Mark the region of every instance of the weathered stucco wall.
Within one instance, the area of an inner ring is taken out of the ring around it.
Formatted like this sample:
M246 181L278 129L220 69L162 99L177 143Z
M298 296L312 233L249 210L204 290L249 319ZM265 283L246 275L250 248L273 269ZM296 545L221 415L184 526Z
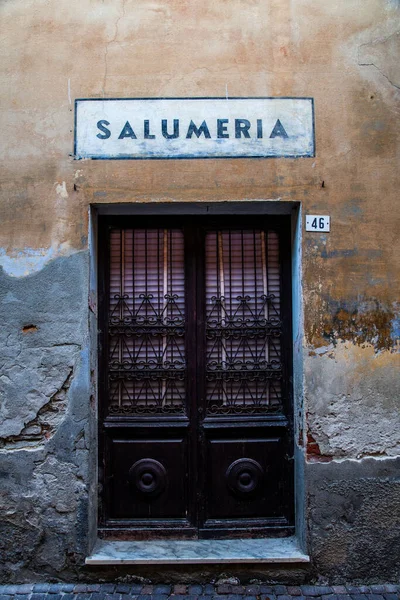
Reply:
M398 554L376 553L385 530L394 544L400 533L399 496L395 494L395 457L400 455L398 351L399 315L398 187L399 183L400 7L398 0L247 0L188 2L181 0L68 0L2 1L1 77L1 116L2 146L0 264L3 268L0 303L2 314L0 436L2 535L2 577L16 580L35 577L86 575L81 563L88 546L88 497L95 484L94 392L88 357L90 351L88 320L88 216L90 203L269 199L301 202L303 214L331 214L331 234L302 233L302 295L305 325L296 344L296 393L299 404L305 398L298 425L299 455L308 450L304 481L308 545L315 572L325 576L391 578L400 564ZM315 98L316 159L149 161L75 161L73 157L73 98L107 97L224 96L310 96Z

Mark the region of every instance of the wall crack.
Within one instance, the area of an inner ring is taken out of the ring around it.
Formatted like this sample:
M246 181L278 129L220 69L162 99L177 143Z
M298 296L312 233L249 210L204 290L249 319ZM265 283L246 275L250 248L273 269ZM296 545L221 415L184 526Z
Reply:
M108 54L109 46L117 41L119 30L119 26L120 22L125 16L126 0L122 0L122 9L121 13L115 22L115 29L113 38L106 43L104 57L104 64L105 66L103 82L103 96L104 98L107 77L108 71Z
M51 439L57 430L59 425L65 416L67 399L67 394L73 378L74 368L70 367L68 374L66 378L58 390L52 395L47 403L40 408L35 418L29 421L19 435L0 438L0 449L10 451L31 448L38 448Z
M397 31L392 34L384 38L380 38L360 45L358 49L358 65L373 67L396 89L400 89L400 70L398 61L398 57L400 52L400 31Z

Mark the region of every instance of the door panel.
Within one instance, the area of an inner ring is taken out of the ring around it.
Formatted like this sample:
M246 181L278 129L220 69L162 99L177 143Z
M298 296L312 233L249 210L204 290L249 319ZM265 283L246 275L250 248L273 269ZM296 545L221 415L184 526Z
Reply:
M282 464L282 440L278 438L270 438L263 436L252 438L250 434L248 437L239 437L235 439L212 439L208 441L207 476L207 517L211 519L223 519L256 518L263 519L282 516L281 490Z
M150 435L145 439L110 439L110 477L109 481L110 491L110 519L157 519L182 518L186 517L187 497L187 472L188 474L186 439L162 439L158 436L154 440Z

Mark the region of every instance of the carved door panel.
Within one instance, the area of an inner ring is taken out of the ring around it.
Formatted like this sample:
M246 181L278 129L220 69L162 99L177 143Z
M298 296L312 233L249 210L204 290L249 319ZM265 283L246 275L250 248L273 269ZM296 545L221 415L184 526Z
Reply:
M143 538L163 536L186 537L225 537L292 532L291 414L290 409L290 286L288 226L282 217L257 223L248 219L173 219L164 217L161 221L144 218L133 221L106 220L101 224L100 301L102 315L100 385L101 534Z

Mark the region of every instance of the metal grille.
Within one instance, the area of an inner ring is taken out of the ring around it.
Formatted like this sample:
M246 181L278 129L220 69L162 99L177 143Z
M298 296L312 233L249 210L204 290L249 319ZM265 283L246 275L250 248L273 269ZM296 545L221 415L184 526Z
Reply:
M154 414L183 413L185 409L185 380L186 376L185 337L184 241L182 231L162 229L112 229L110 235L109 338L109 413L114 414Z
M281 354L280 283L279 248L278 234L273 231L266 232L257 230L223 230L209 232L206 237L206 387L207 409L208 414L264 413L281 409L281 381L282 377Z

